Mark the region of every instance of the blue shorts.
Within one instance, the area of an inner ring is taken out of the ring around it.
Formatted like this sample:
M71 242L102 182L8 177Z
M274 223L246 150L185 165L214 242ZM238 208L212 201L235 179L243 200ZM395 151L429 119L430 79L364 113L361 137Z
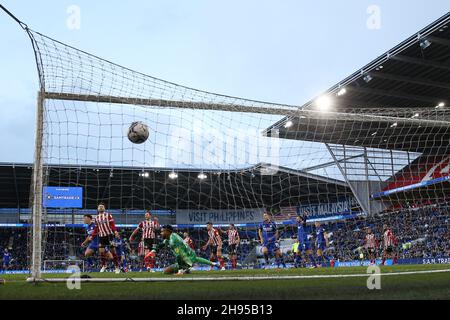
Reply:
M124 251L121 249L116 248L116 253L118 257L122 257L124 255Z
M275 252L281 249L280 248L280 247L278 242L265 242L263 245L263 247L267 248L267 249L269 253L271 252Z
M304 242L300 242L298 247L298 251L300 252L305 251L312 250L312 247L310 241L302 241Z
M94 240L90 242L89 246L86 248L94 251L96 251L98 250L98 238L95 238Z

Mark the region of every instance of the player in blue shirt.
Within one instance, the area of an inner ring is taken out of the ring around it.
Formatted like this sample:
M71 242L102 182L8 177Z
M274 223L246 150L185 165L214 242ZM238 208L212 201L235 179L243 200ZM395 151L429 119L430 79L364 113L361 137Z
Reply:
M90 242L89 243L89 239L93 233L95 228L95 223L93 219L92 215L87 214L83 216L83 222L84 222L87 234L87 237L83 243L81 244L82 248L86 248L85 252L85 256L87 260L88 267L91 271L93 269L94 265L93 259L93 255L98 251L98 236L94 237L92 241Z
M116 252L119 261L121 265L121 268L124 273L128 272L126 256L126 249L127 245L124 240L124 239L120 237L116 237L114 241Z
M3 270L5 270L5 271L9 269L11 260L11 255L8 250L8 249L5 248L3 254Z
M276 223L272 219L272 214L267 212L263 216L264 221L260 224L259 228L258 233L262 247L262 252L263 252L267 268L269 264L269 254L274 252L276 261L278 267L280 267L280 263L285 269L286 267L280 247L278 241L279 234L278 232Z
M299 242L298 250L299 250L298 254L301 258L302 252L309 257L310 260L314 267L318 266L317 265L313 254L311 243L308 237L308 235L305 228L306 228L307 214L302 215L304 216L298 216L296 220L297 220L297 238Z
M315 222L316 238L316 244L317 256L319 263L319 267L320 265L321 267L324 262L324 252L328 245L328 240L327 235L324 228L321 226L320 222Z

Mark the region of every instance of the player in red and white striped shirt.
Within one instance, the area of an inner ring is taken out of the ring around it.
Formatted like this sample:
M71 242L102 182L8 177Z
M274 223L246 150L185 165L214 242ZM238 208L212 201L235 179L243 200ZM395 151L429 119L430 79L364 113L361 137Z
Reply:
M365 237L365 248L368 254L368 256L371 262L371 264L375 264L376 254L377 249L378 245L378 241L373 233L371 228L367 228L367 233Z
M209 246L210 247L211 257L210 255L210 260L214 263L217 259L220 263L221 270L225 270L225 264L224 260L222 256L222 245L223 245L220 233L221 232L217 229L213 228L213 224L210 222L208 222L207 225L208 236L209 238L207 242L202 248L202 250L206 250Z
M236 269L237 265L237 250L240 243L240 237L238 232L234 224L230 224L228 231L227 229L228 240L228 244L229 258L231 262L233 270L234 269Z
M101 259L102 264L102 268L100 272L106 272L106 261L111 259L111 255L105 250L109 248L109 251L112 255L112 259L114 263L115 267L115 273L120 273L119 259L116 253L114 241L115 237L120 238L120 236L115 225L112 215L107 212L106 211L104 203L100 203L97 209L98 213L95 219L95 228L92 234L88 240L92 241L97 235L99 240L99 252Z
M383 228L384 229L383 240L384 253L383 254L382 265L384 265L386 260L388 257L393 259L393 264L397 264L397 259L396 255L395 248L398 244L398 240L397 239L390 228L386 225L384 225Z
M152 215L150 211L145 212L145 220L140 223L136 229L135 229L130 237L130 242L133 242L138 232L142 231L142 239L144 246L144 265L147 271L152 271L154 267L155 263L154 254L152 254L152 250L154 250L156 246L156 238L157 230L159 230L160 226L157 219L152 220Z
M194 242L187 232L184 232L183 237L184 239L183 240L191 249L195 251L195 246Z

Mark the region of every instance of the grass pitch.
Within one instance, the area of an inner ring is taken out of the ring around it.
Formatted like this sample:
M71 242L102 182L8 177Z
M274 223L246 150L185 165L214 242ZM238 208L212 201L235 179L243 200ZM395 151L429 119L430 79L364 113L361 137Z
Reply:
M366 267L339 268L272 270L205 271L183 276L167 276L160 273L131 273L116 275L112 273L90 273L91 277L97 279L108 278L121 279L130 278L128 282L82 283L80 290L69 290L65 283L26 283L26 275L0 275L0 279L4 279L5 283L0 286L0 299L155 299L198 300L207 299L214 300L245 299L268 300L327 299L450 299L450 270L450 265L402 265L404 266L382 267L381 290L368 290L367 285L368 276ZM292 277L301 276L301 279L236 281L231 279L237 277ZM150 278L161 282L132 282L131 278ZM195 281L195 278L208 278L215 278L215 281ZM64 278L68 275L46 275L47 278ZM162 282L167 279L183 279L188 281ZM437 270L449 271L449 272L433 272Z

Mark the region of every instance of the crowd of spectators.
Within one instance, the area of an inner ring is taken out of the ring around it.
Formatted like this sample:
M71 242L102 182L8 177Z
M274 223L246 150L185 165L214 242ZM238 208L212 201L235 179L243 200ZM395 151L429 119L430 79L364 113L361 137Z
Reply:
M345 261L358 259L363 245L366 230L369 226L373 231L381 245L384 225L390 226L399 243L397 250L398 258L402 259L413 258L429 258L450 257L450 207L444 206L439 208L431 206L430 207L407 209L397 212L354 219L336 223L330 225L329 230L333 233L331 246L334 250L337 259Z

